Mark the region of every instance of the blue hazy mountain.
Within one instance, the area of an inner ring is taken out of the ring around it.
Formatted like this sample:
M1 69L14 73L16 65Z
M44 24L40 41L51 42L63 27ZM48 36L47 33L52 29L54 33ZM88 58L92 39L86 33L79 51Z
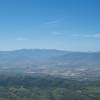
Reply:
M1 51L0 54L0 64L1 68L3 63L3 66L6 66L10 64L10 65L13 64L14 64L13 66L14 68L16 64L19 64L19 67L21 63L22 64L28 63L28 65L32 64L32 63L37 65L41 63L47 64L47 63L51 64L50 63L58 64L56 63L66 63L66 67L69 67L67 66L68 62L70 65L73 64L78 63L76 64L91 65L92 67L92 64L99 64L100 61L100 52L73 52L60 50L56 50L42 49L20 49L22 50L10 51ZM100 65L97 65L99 66L100 66ZM77 67L79 67L78 65Z
M58 50L40 49L21 49L23 50L9 51L0 51L0 69L1 73L3 71L17 72L34 73L42 73L56 75L72 76L81 75L79 74L86 75L89 73L93 73L93 76L96 72L97 73L100 75L99 70L100 72L100 52L76 52L68 51Z

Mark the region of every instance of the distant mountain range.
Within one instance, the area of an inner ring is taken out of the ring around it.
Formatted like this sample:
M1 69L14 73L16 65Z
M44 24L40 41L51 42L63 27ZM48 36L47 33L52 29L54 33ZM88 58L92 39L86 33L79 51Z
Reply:
M39 49L21 49L23 50L9 51L0 51L0 71L3 72L23 72L29 74L36 73L40 73L53 75L70 76L75 76L86 75L90 73L90 76L92 76L96 73L97 74L99 74L95 76L98 76L100 74L99 72L100 66L100 52L75 52L59 50L40 49ZM92 73L93 75L91 75Z

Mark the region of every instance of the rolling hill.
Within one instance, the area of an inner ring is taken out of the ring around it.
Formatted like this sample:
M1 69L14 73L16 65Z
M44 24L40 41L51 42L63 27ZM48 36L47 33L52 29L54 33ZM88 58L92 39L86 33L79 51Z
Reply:
M40 49L21 49L23 50L9 51L0 51L0 69L1 73L8 72L14 72L30 74L37 73L61 76L69 77L67 76L76 77L84 76L93 77L99 77L100 75L100 52L76 52L68 51L58 50Z

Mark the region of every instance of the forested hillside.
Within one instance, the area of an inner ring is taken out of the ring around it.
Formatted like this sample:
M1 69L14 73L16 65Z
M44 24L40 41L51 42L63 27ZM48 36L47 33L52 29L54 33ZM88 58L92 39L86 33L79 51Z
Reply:
M100 100L100 81L82 81L70 79L59 78L55 77L47 76L43 76L39 75L35 76L17 75L12 75L14 76L8 75L2 75L4 76L0 76L0 100Z

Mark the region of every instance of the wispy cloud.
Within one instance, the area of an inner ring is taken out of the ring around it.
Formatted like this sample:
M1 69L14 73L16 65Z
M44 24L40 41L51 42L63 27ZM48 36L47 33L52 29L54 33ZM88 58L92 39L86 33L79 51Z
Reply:
M60 20L52 20L54 21L49 21L44 24L56 24L60 22Z
M100 34L74 34L71 36L77 37L90 38L100 38Z
M52 20L45 23L47 25L53 25L58 24L64 20L64 18L60 18L58 19Z
M61 32L52 32L53 35L59 36L63 36L65 34Z

